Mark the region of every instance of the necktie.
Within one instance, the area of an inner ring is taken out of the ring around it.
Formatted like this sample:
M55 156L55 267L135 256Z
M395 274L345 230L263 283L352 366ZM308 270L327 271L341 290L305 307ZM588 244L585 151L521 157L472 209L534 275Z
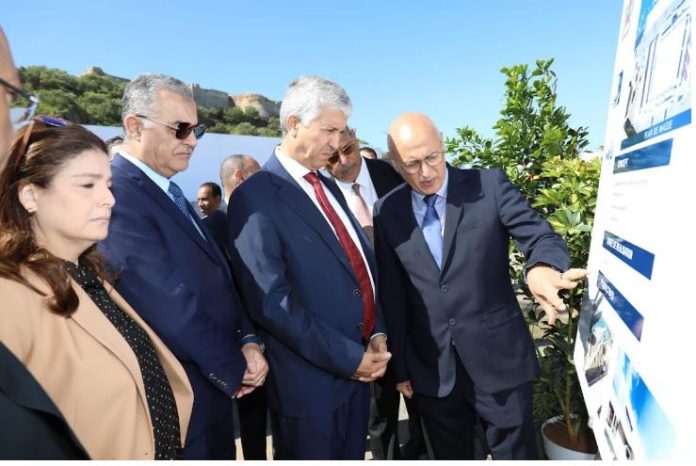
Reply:
M334 228L340 244L347 257L357 279L360 288L363 305L363 336L368 342L374 328L376 319L375 301L369 275L367 269L365 262L362 257L358 248L351 238L345 226L329 201L324 190L317 174L312 171L303 177L312 185L317 199L322 209L330 221Z
M173 197L175 203L179 210L183 212L188 220L190 216L187 206L188 202L185 197L180 187L174 182L170 181L168 191Z
M422 231L429 249L433 257L439 268L441 268L442 254L442 244L441 225L438 213L435 208L435 203L437 199L437 194L429 194L424 197L424 202L426 203L427 207L422 226Z
M181 212L185 215L186 219L190 221L204 240L206 239L202 231L189 212L188 207L188 202L185 197L180 187L174 182L170 181L168 192L173 196L175 204Z
M368 206L365 200L361 195L360 190L360 184L354 182L352 189L356 197L355 214L356 218L367 235L371 243L374 244L374 238L372 216L370 213Z

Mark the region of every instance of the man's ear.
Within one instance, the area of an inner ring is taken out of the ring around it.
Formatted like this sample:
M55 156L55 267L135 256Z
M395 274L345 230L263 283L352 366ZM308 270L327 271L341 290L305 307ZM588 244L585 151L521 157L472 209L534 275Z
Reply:
M288 131L293 137L297 137L297 128L300 123L300 121L298 117L294 115L291 115L287 117L286 122L286 127Z
M244 180L244 170L242 169L235 169L235 171L233 173L233 179L239 183L243 182Z
M19 188L18 197L20 202L24 208L28 213L32 214L36 212L38 207L38 203L36 197L36 193L37 187L33 184L25 184Z
M123 124L127 138L139 140L140 133L142 128L142 124L139 118L133 114L128 114L123 120Z

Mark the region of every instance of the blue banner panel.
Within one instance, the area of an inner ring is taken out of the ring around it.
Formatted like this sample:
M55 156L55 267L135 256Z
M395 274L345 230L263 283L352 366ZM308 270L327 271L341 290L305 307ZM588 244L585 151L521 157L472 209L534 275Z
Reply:
M654 254L638 246L607 231L605 231L603 243L603 247L607 250L646 278L651 279L655 256Z
M626 139L621 142L621 150L622 150L650 139L677 129L691 123L691 110L689 109L644 130Z
M669 165L671 154L673 140L669 139L652 145L621 155L616 157L614 161L614 167L613 172L614 174L652 168Z
M644 318L640 313L616 288L600 271L598 274L597 284L598 288L602 294L636 338L640 341L642 333Z

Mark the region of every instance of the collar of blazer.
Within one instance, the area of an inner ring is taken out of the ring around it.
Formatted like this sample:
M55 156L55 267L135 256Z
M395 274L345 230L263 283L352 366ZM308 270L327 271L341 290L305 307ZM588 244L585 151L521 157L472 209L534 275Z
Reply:
M464 214L464 204L479 198L481 194L479 170L464 170L453 167L447 164L448 178L445 224L443 239L443 261L442 272L446 271L451 259L450 251L456 236L456 232ZM419 231L409 236L415 243L416 249L423 252L423 260L436 266L429 251L421 230L418 225L412 208L411 195L411 188L407 183L395 189L384 202L382 206L388 203L394 206L387 208L396 219L397 224L405 231ZM380 217L384 211L380 209Z
M212 237L207 233L207 229L202 223L193 209L189 205L189 214L206 238L204 239L189 219L186 219L170 197L141 170L125 158L117 154L112 162L112 166L117 170L122 170L125 175L137 182L146 194L153 199L158 206L181 228L184 233L202 249L216 262L225 269L228 275L230 274L223 252L219 248Z
M314 229L337 258L349 272L354 275L353 270L333 230L313 202L293 178L282 166L274 154L262 169L273 175L269 177L271 183L278 187L278 198ZM319 177L325 187L330 191L340 204L342 209L347 213L353 227L357 233L373 277L376 277L375 262L369 242L362 229L354 219L339 189L332 180L325 178L320 172Z

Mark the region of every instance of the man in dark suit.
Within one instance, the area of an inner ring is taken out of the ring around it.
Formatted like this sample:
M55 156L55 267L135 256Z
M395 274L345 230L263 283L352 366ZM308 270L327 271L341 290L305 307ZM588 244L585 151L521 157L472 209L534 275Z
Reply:
M0 342L0 460L64 460L89 459L88 455L55 405L24 365Z
M226 231L227 219L224 211L220 210L222 198L222 190L218 184L210 181L202 184L199 188L197 194L197 204L201 213L201 220L223 251L229 257L226 247L227 232Z
M248 311L259 327L272 369L267 386L276 459L364 459L369 407L369 383L383 374L390 356L374 296L376 279L372 252L367 238L351 213L336 185L318 172L338 148L340 134L352 109L349 97L339 85L326 79L312 76L299 78L291 83L281 104L280 118L284 136L275 153L263 168L236 190L230 200L228 219L232 261Z
M345 197L350 209L369 237L373 239L373 225L372 212L375 202L404 181L388 161L364 158L354 129L346 128L341 135L338 151L330 158L326 168L333 177ZM396 389L392 372L389 366L384 376L372 383L369 427L370 447L373 458L379 460L406 459L418 459L421 452L425 453L419 416L410 400L406 400L409 417L409 439L402 452L399 447L400 443L398 436L398 421L400 394Z
M460 170L446 164L441 134L429 118L419 113L408 113L396 118L389 131L389 155L407 183L380 200L375 207L375 246L381 283L380 300L384 310L394 356L393 365L398 390L408 399L415 396L435 459L474 459L474 428L477 414L482 420L493 459L534 459L538 456L532 414L532 381L539 371L533 344L512 287L509 272L508 246L511 237L517 242L527 258L526 277L529 288L552 322L565 305L558 295L560 290L574 287L585 271L578 269L568 271L569 261L564 242L526 201L500 170Z
M239 417L240 437L244 460L267 460L266 434L267 430L267 416L268 408L265 387L259 387L250 394L241 399L237 400L237 405ZM220 178L224 192L226 208L229 208L229 201L232 194L243 182L260 169L258 162L251 156L239 154L227 156L222 162L220 168ZM212 215L203 219L204 223L211 229L215 238L220 240L222 249L229 255L227 225L227 215L220 210Z
M196 105L189 87L175 78L158 74L144 74L131 81L124 92L122 115L125 132L124 145L112 162L113 190L117 205L113 210L108 238L99 245L119 273L116 288L160 336L184 366L194 391L194 406L184 451L185 459L235 459L233 416L233 397L243 396L262 384L268 369L252 325L243 311L228 263L213 237L209 235L180 189L170 178L186 168L204 128L197 123Z

